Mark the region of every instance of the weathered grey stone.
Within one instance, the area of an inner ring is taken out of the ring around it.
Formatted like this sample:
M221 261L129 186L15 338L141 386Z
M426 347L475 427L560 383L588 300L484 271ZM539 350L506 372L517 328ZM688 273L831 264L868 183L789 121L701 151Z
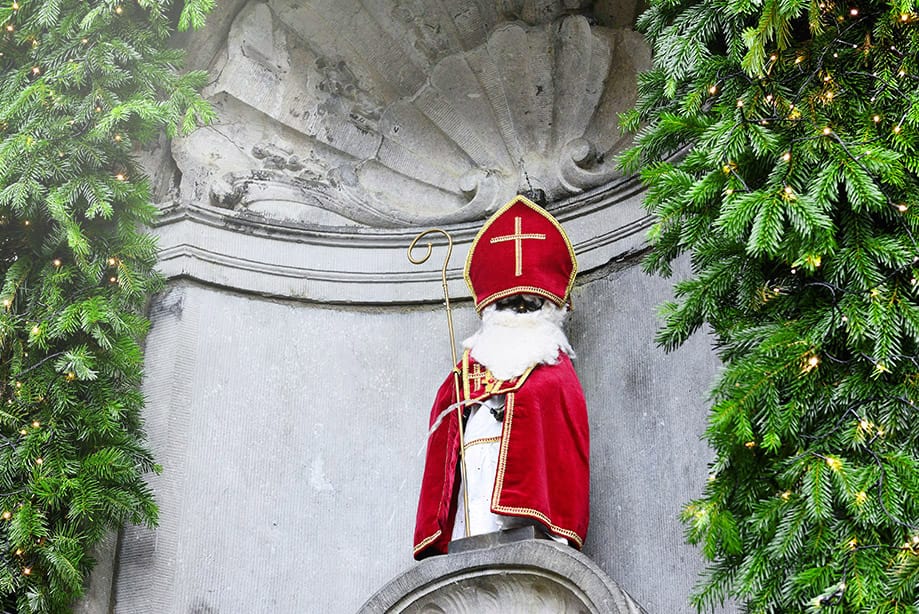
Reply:
M422 468L427 413L435 390L450 368L442 307L346 308L267 300L176 281L153 305L154 326L147 341L147 432L164 474L151 478L162 513L159 529L127 528L121 546L114 613L186 614L196 603L218 612L265 611L342 613L351 612L410 562L415 506ZM653 345L654 306L669 295L669 283L629 268L587 277L575 288L570 336L579 356L575 363L587 396L592 435L592 520L584 552L652 614L687 611L686 598L701 565L699 552L683 543L677 511L705 482L709 452L698 438L704 427L704 398L716 364L702 336L668 356ZM459 340L474 331L477 319L468 301L458 301L455 316Z
M219 110L219 122L173 142L174 159L181 174L180 200L254 210L273 218L328 224L321 211L330 211L350 224L384 227L455 223L484 218L526 185L544 190L552 202L607 184L619 175L612 158L627 142L615 131L616 116L632 104L636 71L649 66L649 53L641 38L628 30L593 25L581 14L589 3L551 0L507 3L499 13L467 0L465 10L447 9L436 2L389 0L373 3L284 0L252 1L242 6L227 33L225 49L211 60L216 80L205 90Z
M612 581L588 558L570 547L550 541L532 539L428 559L396 578L375 595L359 610L360 614L404 614L473 612L485 614L647 614L627 594Z
M535 526L523 526L510 529L470 536L451 541L448 546L448 553L453 554L475 550L493 548L504 544L531 539L549 539L543 531L537 530Z
M118 532L110 531L102 540L93 551L93 557L97 562L92 572L85 594L72 608L73 614L106 614L110 613L113 584L116 574L116 559L118 540Z
M172 159L155 168L158 190L171 196L158 229L168 289L153 301L146 353L146 432L164 474L152 477L162 522L156 530L128 527L121 538L111 592L104 564L82 611L95 614L285 612L351 613L410 564L412 532L430 401L451 365L440 299L440 247L427 265L415 268L404 255L421 222L443 223L457 242L447 269L459 340L478 324L460 274L467 249L485 214L520 186L522 167L572 238L581 266L570 330L592 424L592 521L583 553L653 614L688 611L687 596L701 565L699 552L683 543L678 508L702 487L710 453L698 437L704 428L705 394L718 365L703 336L668 356L653 345L655 305L670 296L669 281L646 277L634 264L649 222L640 205L642 188L634 178L617 178L609 156L626 143L613 118L634 99L634 74L648 63L648 49L630 27L636 1L528 0L226 0L199 37L185 38L194 66L214 69L208 92L219 113L217 124L171 144ZM518 587L537 590L543 580L524 577ZM458 595L480 580L457 578ZM412 578L445 562L411 568Z
M408 266L406 250L419 228L385 229L321 226L289 222L283 224L249 211L232 212L209 204L190 204L166 206L156 229L160 247L160 270L170 278L185 277L241 291L300 300L373 304L441 301L440 268L446 251L441 247L426 267ZM641 188L636 178L630 178L556 204L553 209L575 247L583 271L623 257L641 248L650 220L641 207ZM466 253L481 223L445 225L456 243L447 271L451 296L466 296L468 291L461 275Z

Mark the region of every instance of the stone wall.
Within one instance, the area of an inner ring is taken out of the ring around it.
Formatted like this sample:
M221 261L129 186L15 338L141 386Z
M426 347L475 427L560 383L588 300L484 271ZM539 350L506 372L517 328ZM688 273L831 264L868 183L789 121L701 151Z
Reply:
M450 365L444 313L440 307L332 307L252 297L178 280L155 301L151 314L155 324L147 341L147 431L165 473L153 479L163 519L158 530L129 527L122 536L114 609L115 613L351 612L397 573L410 566L413 522L422 466L427 414L433 394ZM579 356L575 363L585 389L592 427L592 521L585 552L651 614L687 611L686 596L700 567L698 551L682 543L678 508L704 484L708 451L698 438L704 426L704 398L716 366L703 335L669 356L653 346L655 304L667 297L669 282L647 276L632 266L594 272L576 286L569 334ZM457 335L470 334L477 323L469 302L456 307Z
M707 392L718 364L701 334L670 356L654 347L655 306L669 296L670 281L645 276L636 265L650 221L641 209L641 187L634 177L620 177L612 159L629 141L616 130L616 114L631 106L637 72L649 64L649 50L630 27L639 6L630 0L226 0L202 32L183 38L193 67L210 69L213 79L206 92L220 116L214 125L145 152L164 213L157 228L167 289L153 300L146 350L146 429L163 474L151 478L162 513L158 529L127 527L102 560L81 613L228 614L242 612L353 612L374 592L412 564L411 543L429 405L450 364L440 280L441 245L425 266L411 266L404 253L413 236L428 226L443 226L456 241L446 266L450 293L456 300L457 339L473 333L477 322L462 280L462 264L474 234L485 218L520 189L538 190L571 236L581 267L569 326L592 425L592 522L584 552L651 614L689 611L686 598L701 566L699 552L683 543L678 509L704 485L709 453L702 441Z

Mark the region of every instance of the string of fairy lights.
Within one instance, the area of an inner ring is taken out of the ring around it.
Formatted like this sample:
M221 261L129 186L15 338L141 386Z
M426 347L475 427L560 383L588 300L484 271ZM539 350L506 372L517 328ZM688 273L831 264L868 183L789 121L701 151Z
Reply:
M854 94L842 85L850 76L872 81L874 87L868 100L872 106L891 96L910 101L919 77L910 72L906 55L893 44L885 49L902 61L890 79L876 71L834 68L834 62L847 54L859 54L866 63L871 58L872 42L863 32L873 18L856 5L841 9L831 2L819 3L823 19L837 29L831 43L814 54L797 50L770 54L764 79L754 79L741 70L724 75L707 87L708 98L702 108L709 111L719 100L726 84L745 80L748 90L735 100L738 125L768 126L776 124L800 133L787 141L787 148L776 162L785 165L779 196L786 201L797 198L797 186L793 182L796 146L806 142L834 144L877 185L884 183L863 159L889 138L903 138L908 128L907 111L888 119L882 109L869 109L861 115L866 120L855 143L846 139L850 132L830 121L835 104ZM897 394L848 402L834 412L840 414L834 425L817 436L804 436L816 443L832 438L847 428L856 428L858 449L871 458L878 470L876 502L889 521L906 532L902 545L862 544L854 535L847 543L850 553L843 570L842 580L812 602L818 609L842 602L857 551L887 549L919 555L919 523L896 517L885 504L886 465L873 446L887 437L887 429L870 418L869 408L895 403L916 411L916 401ZM919 256L900 266L890 267L884 276L869 290L851 290L824 280L807 279L800 269L813 274L820 270L824 256L812 253L788 269L789 276L767 283L760 293L763 303L783 297L798 297L813 287L828 291L833 318L829 336L849 323L839 303L856 293L869 300L879 300L887 283L905 284L914 297L919 289L916 267ZM834 355L826 337L819 353L813 346L801 355L799 369L803 375L818 369L823 359L840 366L861 361L871 364L876 374L890 373L891 366L867 353L857 352L846 358ZM892 199L888 191L881 191L889 211L901 214L897 222L911 242L913 253L919 253L919 244L908 221L902 217L912 213L908 199ZM724 191L725 198L753 192L737 162L726 158L721 169L731 179ZM821 459L832 472L843 470L843 460L834 455L811 451L802 453ZM919 367L919 354L888 353L886 358ZM905 12L900 14L895 26L909 27L919 22L919 15ZM856 505L866 505L870 495L863 489L853 493ZM786 503L795 495L790 489L777 494ZM749 450L757 447L756 440L744 443ZM710 482L718 478L715 472L709 478Z
M36 451L29 462L39 472L46 463L40 444L53 436L53 424L45 424L35 416L46 401L53 382L48 383L46 391L37 393L23 390L25 377L51 361L65 357L65 350L48 354L32 364L21 368L0 385L0 400L6 408L6 415L25 417L25 423L16 432L16 438L0 431L0 448L8 448L12 454L21 449L35 433L43 435L25 449ZM20 69L24 55L40 48L39 34L21 31L19 22L22 6L19 1L14 0L5 6L0 6L0 63L5 63L4 68ZM48 331L44 322L25 322L16 315L17 288L0 299L0 305L27 334L27 339L17 339L23 361L29 358L29 352L22 349L34 344L41 346ZM68 107L64 93L53 89L53 81L46 83L42 80L49 77L49 72L38 60L32 60L32 65L26 64L24 70L31 83L43 85L49 108L63 115L74 114L75 110ZM27 487L9 492L0 492L0 499L8 501L0 510L0 521L7 523L14 519L14 509L24 507L26 498L35 506L35 495L29 497ZM41 222L28 218L14 220L11 215L0 215L0 233L32 233L38 238L43 230ZM99 283L117 287L125 281L121 277L126 265L117 254L106 257ZM37 564L32 552L18 546L12 553L24 578L33 575ZM111 133L111 140L123 158L131 146L128 135L121 131ZM66 121L76 137L83 135L94 125L91 120L73 118ZM126 165L117 163L111 172L111 179L117 182L130 182L130 175ZM70 264L64 256L54 255L49 263L53 270L64 271ZM78 381L78 375L72 367L60 371L61 379L68 384ZM117 17L128 16L125 4L113 3L110 7L111 14ZM93 42L84 35L72 47L89 51ZM101 99L91 109L96 117L101 118L106 110ZM0 118L0 138L5 133L15 136L8 122ZM69 65L78 65L85 60L74 53L66 60ZM36 537L35 546L42 547L46 541L45 537ZM61 148L56 154L61 160L68 154ZM31 135L26 137L26 144L31 145L35 140ZM59 311L46 317L49 321L60 315ZM9 260L16 261L19 257L14 253ZM9 551L1 555L9 561Z

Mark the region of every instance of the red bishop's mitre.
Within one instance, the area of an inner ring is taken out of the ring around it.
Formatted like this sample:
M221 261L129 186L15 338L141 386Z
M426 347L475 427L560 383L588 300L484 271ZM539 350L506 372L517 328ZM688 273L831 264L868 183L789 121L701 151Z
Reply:
M518 196L496 212L484 225L473 242L467 257L465 268L465 278L475 300L476 311L480 312L489 304L511 295L523 293L539 295L560 306L566 303L577 272L576 258L569 239L556 219L545 210L523 196Z

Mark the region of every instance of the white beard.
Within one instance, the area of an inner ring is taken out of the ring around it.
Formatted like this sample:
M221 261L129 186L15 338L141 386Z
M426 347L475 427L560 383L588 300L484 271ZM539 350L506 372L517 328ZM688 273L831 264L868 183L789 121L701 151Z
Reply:
M508 380L520 375L529 368L538 364L557 364L560 350L573 358L574 353L561 326L566 317L566 310L547 301L538 312L518 313L510 310L498 311L493 303L484 309L482 316L482 324L478 331L463 342L464 348L469 349L472 357L484 366L499 380Z

